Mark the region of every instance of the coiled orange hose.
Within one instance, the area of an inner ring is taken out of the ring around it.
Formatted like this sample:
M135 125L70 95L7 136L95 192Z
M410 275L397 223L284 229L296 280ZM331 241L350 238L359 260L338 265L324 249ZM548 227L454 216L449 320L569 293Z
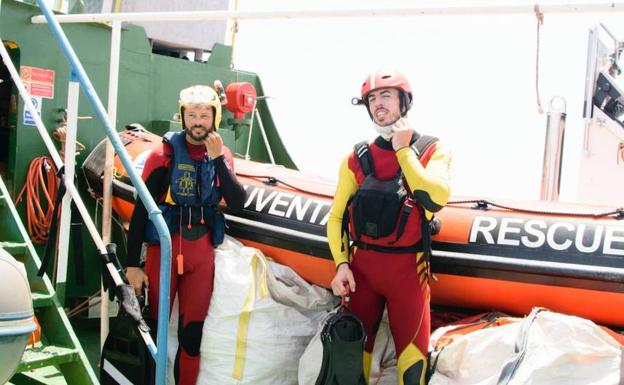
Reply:
M54 211L54 206L57 198L59 187L59 180L56 175L57 170L51 158L47 157L37 157L32 160L29 166L25 183L16 200L16 204L20 202L25 191L26 193L27 227L32 242L40 244L44 244L48 239L49 229Z

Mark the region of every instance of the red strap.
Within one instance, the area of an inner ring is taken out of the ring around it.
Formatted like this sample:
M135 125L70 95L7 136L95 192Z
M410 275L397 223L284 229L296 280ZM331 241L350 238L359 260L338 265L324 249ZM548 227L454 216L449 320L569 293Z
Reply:
M341 309L348 309L350 300L349 291L350 293L350 288L348 283L344 286L346 286L347 294L341 297Z

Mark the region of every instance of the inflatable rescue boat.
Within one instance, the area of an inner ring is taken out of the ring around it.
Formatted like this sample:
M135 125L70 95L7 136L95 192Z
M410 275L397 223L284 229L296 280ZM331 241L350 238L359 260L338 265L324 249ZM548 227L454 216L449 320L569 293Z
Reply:
M445 208L436 214L442 223L440 232L434 236L432 263L432 304L501 311L516 314L527 314L536 306L591 319L597 322L617 326L624 326L624 258L624 209L538 201L530 202L507 202L453 197ZM328 247L325 228L335 188L335 181L276 166L235 159L235 172L246 190L247 196L243 210L233 211L224 206L228 233L249 246L256 247L278 262L290 266L308 281L327 287L336 270ZM123 221L129 221L134 203L134 189L120 161L116 158L113 187L113 209ZM140 129L123 131L120 135L139 172L151 148L161 141L161 137ZM103 141L93 150L82 166L91 189L97 194L101 193L105 147Z

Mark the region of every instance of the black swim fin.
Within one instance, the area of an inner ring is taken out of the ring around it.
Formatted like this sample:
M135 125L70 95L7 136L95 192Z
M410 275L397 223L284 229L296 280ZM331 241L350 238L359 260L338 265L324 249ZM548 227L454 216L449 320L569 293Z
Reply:
M315 385L366 385L363 370L363 356L366 334L361 320L349 311L346 307L342 306L336 313L327 320L321 332L321 339L323 346L323 357L321 369Z

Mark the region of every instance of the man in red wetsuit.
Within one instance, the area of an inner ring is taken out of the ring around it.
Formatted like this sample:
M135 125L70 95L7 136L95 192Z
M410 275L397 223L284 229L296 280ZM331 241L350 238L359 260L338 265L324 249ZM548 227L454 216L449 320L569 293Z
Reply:
M217 206L223 197L229 208L242 208L246 193L236 178L232 168L232 155L217 132L221 117L221 104L215 91L210 86L196 85L180 91L179 107L184 131L166 134L162 144L153 149L146 161L142 177L148 189L162 211L172 236L171 304L177 292L179 302L178 351L175 362L174 375L177 384L195 385L199 369L199 355L203 324L208 310L213 288L214 266L214 248L224 240L224 219ZM155 229L142 202L137 200L130 224L128 240L128 257L126 274L131 285L139 292L143 285L148 286L149 308L148 321L154 330L157 323L160 267L160 247ZM140 254L144 241L147 245L145 272L140 267Z
M340 166L339 179L327 226L329 245L337 267L336 274L331 284L334 294L344 296L350 291L352 311L362 320L368 336L364 356L364 374L368 381L375 335L385 306L388 310L389 320L398 358L399 385L424 384L430 331L429 288L428 283L429 269L426 249L430 243L429 222L433 214L444 206L450 194L449 181L450 152L437 139L418 134L406 116L412 104L412 89L403 74L390 70L381 70L369 75L362 85L360 102L366 106L378 136L372 142L359 144L344 160ZM343 220L345 213L348 217L348 232L354 244L352 256Z

